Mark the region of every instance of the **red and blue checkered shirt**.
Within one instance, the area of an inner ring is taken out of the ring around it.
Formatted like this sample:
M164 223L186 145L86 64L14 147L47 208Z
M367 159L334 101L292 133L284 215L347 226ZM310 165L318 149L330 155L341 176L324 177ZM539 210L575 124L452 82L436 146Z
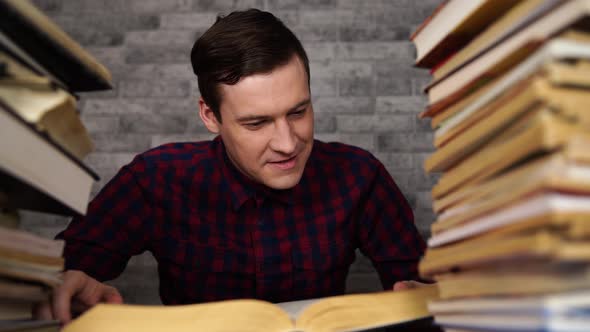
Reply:
M160 280L160 296L164 304L181 304L239 298L255 298L279 302L344 294L346 277L357 247L373 261L385 289L390 289L395 281L417 279L417 263L424 251L424 243L414 224L412 212L406 200L382 164L369 153L361 149L341 144L316 141L299 184L292 189L277 191L253 182L241 174L229 161L222 141L217 138L208 142L166 144L139 155L129 164L123 167L90 204L86 217L75 218L61 235L66 241L65 255L67 268L81 270L101 281L113 279L122 272L131 256L150 250L157 261Z

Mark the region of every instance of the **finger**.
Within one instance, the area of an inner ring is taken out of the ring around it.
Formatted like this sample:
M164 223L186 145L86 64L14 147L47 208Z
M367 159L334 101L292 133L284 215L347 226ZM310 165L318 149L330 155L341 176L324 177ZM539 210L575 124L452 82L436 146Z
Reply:
M405 290L418 288L421 286L426 285L419 282L408 280L409 281L404 281L396 282L394 285L394 291L401 290Z
M89 277L85 285L71 300L71 312L75 317L89 309L95 305L102 302L109 303L114 303L119 304L124 302L118 290L111 286L102 283Z
M394 291L398 291L407 289L411 288L407 281L399 281L394 284L393 289Z
M103 294L102 299L103 302L115 304L122 304L124 301L122 296L116 288L107 285L106 289Z
M44 301L36 304L33 308L33 318L39 320L53 320L54 318L51 307L51 304L49 300L48 301Z
M72 319L74 319L95 305L102 302L104 303L121 304L124 302L122 297L116 288L112 287L91 279L85 289L79 292L71 301L71 311Z
M71 322L71 307L70 307L72 299L85 285L88 277L80 271L66 271L64 274L64 282L55 290L53 300L53 317L64 324Z
M70 312L72 316L72 320L73 319L82 313L90 308L90 305L87 304L80 301L75 298L72 298L70 305Z
M89 279L84 288L79 291L71 301L71 311L75 313L79 314L99 303L116 303L118 304L123 303L122 297L116 288L102 283L90 278Z

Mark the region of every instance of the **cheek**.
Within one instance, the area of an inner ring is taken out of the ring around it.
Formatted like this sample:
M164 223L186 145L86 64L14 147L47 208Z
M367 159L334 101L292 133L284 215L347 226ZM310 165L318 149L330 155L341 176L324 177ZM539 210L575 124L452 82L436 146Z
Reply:
M263 159L265 152L267 148L267 141L266 137L262 131L260 133L258 132L245 133L241 135L234 140L234 145L236 148L236 152L241 160L249 166L254 167L261 163L261 159Z
M309 140L313 137L314 127L314 121L313 116L309 116L296 123L294 128L297 133L297 136L301 139L305 141Z

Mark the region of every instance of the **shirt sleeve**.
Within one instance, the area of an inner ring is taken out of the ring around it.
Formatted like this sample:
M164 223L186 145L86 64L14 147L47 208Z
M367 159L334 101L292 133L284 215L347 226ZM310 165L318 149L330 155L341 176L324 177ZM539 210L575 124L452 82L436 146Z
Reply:
M67 228L56 237L64 239L66 243L64 251L65 265L66 270L81 270L98 280L104 281L113 279L120 275L125 268L131 256L139 254L148 249L153 228L152 207L146 196L140 179L147 179L144 162L140 158L136 158L131 164L123 167L107 184L92 201L88 207L86 216L73 218Z
M364 205L361 210L359 228L359 247L362 253L371 260L377 271L384 289L391 289L396 281L409 280L419 280L417 265L425 250L425 243L415 226L412 210L404 196L381 162L375 160L378 164L377 170L369 188Z

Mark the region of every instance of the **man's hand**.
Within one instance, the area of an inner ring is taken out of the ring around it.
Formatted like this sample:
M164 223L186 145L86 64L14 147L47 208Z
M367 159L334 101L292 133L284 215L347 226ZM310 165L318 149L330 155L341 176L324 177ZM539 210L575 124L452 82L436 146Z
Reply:
M117 289L113 287L100 282L81 271L74 270L70 270L63 273L63 282L59 287L54 290L53 297L51 303L47 302L41 304L35 308L34 316L38 319L54 319L58 320L64 325L70 322L72 318L72 312L76 313L80 313L101 302L108 303L123 303L123 299Z
M399 281L394 284L393 289L395 291L411 289L417 288L429 285L429 284L419 282L410 280L411 281Z

